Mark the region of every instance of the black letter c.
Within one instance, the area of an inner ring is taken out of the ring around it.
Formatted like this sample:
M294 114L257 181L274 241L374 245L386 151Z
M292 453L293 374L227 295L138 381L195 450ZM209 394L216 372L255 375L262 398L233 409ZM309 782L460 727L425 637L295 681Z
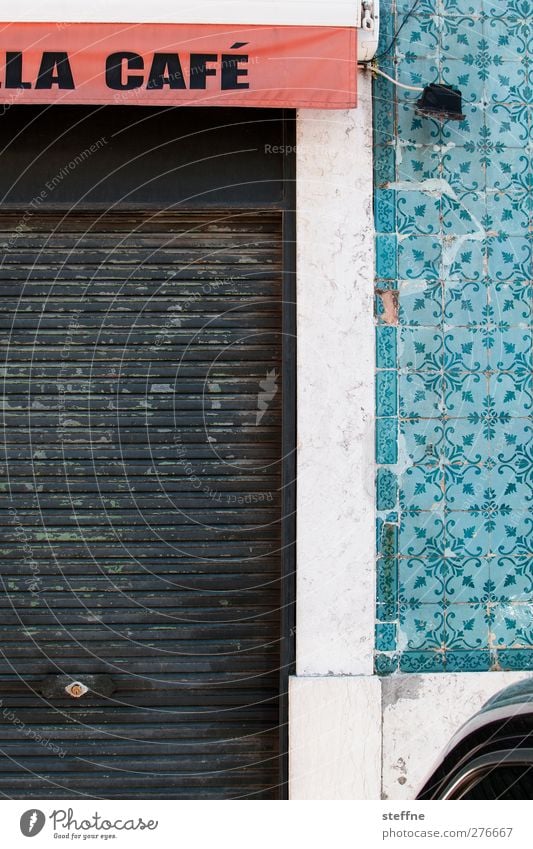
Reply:
M125 51L111 54L106 61L106 83L109 88L116 90L130 90L143 86L143 76L136 76L128 75L123 82L122 70L124 61L127 61L127 70L144 70L144 62L142 57L138 54L131 52Z

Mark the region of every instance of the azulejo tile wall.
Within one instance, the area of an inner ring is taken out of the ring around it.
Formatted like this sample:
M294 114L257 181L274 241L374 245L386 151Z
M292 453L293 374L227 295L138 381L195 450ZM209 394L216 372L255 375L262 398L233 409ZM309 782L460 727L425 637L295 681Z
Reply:
M374 82L375 210L377 237L376 338L378 565L376 644L377 673L533 669L533 518L532 320L533 52L533 0L419 0L414 15L406 22L392 50L378 60L381 68L409 86L441 81L462 89L465 120L442 123L415 115L414 102L420 94L396 88L380 77ZM413 0L382 0L381 52L386 49Z

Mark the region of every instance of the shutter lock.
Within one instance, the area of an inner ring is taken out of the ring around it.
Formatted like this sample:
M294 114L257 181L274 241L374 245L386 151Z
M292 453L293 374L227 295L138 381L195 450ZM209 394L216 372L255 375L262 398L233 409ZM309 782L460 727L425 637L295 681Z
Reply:
M107 698L114 692L116 686L111 677L105 674L87 674L80 679L67 675L49 676L37 686L36 690L46 698L52 700L68 697L78 699L87 695L98 698Z
M77 681L73 681L64 688L67 694L74 698L80 698L88 692L88 687L81 682Z

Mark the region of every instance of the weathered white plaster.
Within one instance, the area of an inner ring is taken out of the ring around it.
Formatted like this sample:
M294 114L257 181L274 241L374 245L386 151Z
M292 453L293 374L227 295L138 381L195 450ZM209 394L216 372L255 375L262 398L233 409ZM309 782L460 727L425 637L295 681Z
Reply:
M507 686L528 676L526 672L488 672L484 673L468 673L409 675L393 676L382 679L383 723L383 797L396 800L413 799L433 769L439 757L457 730L478 711L491 696Z
M372 671L375 575L374 554L374 452L373 448L374 384L372 159L370 82L361 76L358 109L344 112L299 111L297 125L297 200L298 420L297 675L368 674Z
M380 792L381 740L381 704L379 679L375 677L295 677L290 680L289 696L290 768L290 799L320 800L378 799Z

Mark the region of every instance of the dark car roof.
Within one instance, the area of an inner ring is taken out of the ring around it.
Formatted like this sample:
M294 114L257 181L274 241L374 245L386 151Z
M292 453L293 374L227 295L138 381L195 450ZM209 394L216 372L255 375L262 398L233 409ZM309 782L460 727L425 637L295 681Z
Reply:
M490 698L477 713L472 716L454 735L427 779L417 797L421 799L439 798L439 792L457 768L467 760L470 754L484 750L497 748L499 743L515 747L528 744L530 747L533 733L533 675L505 688Z
M531 708L533 711L533 676L509 686L499 692L493 696L484 704L479 713L482 714L488 711L520 704L526 704L531 703Z

